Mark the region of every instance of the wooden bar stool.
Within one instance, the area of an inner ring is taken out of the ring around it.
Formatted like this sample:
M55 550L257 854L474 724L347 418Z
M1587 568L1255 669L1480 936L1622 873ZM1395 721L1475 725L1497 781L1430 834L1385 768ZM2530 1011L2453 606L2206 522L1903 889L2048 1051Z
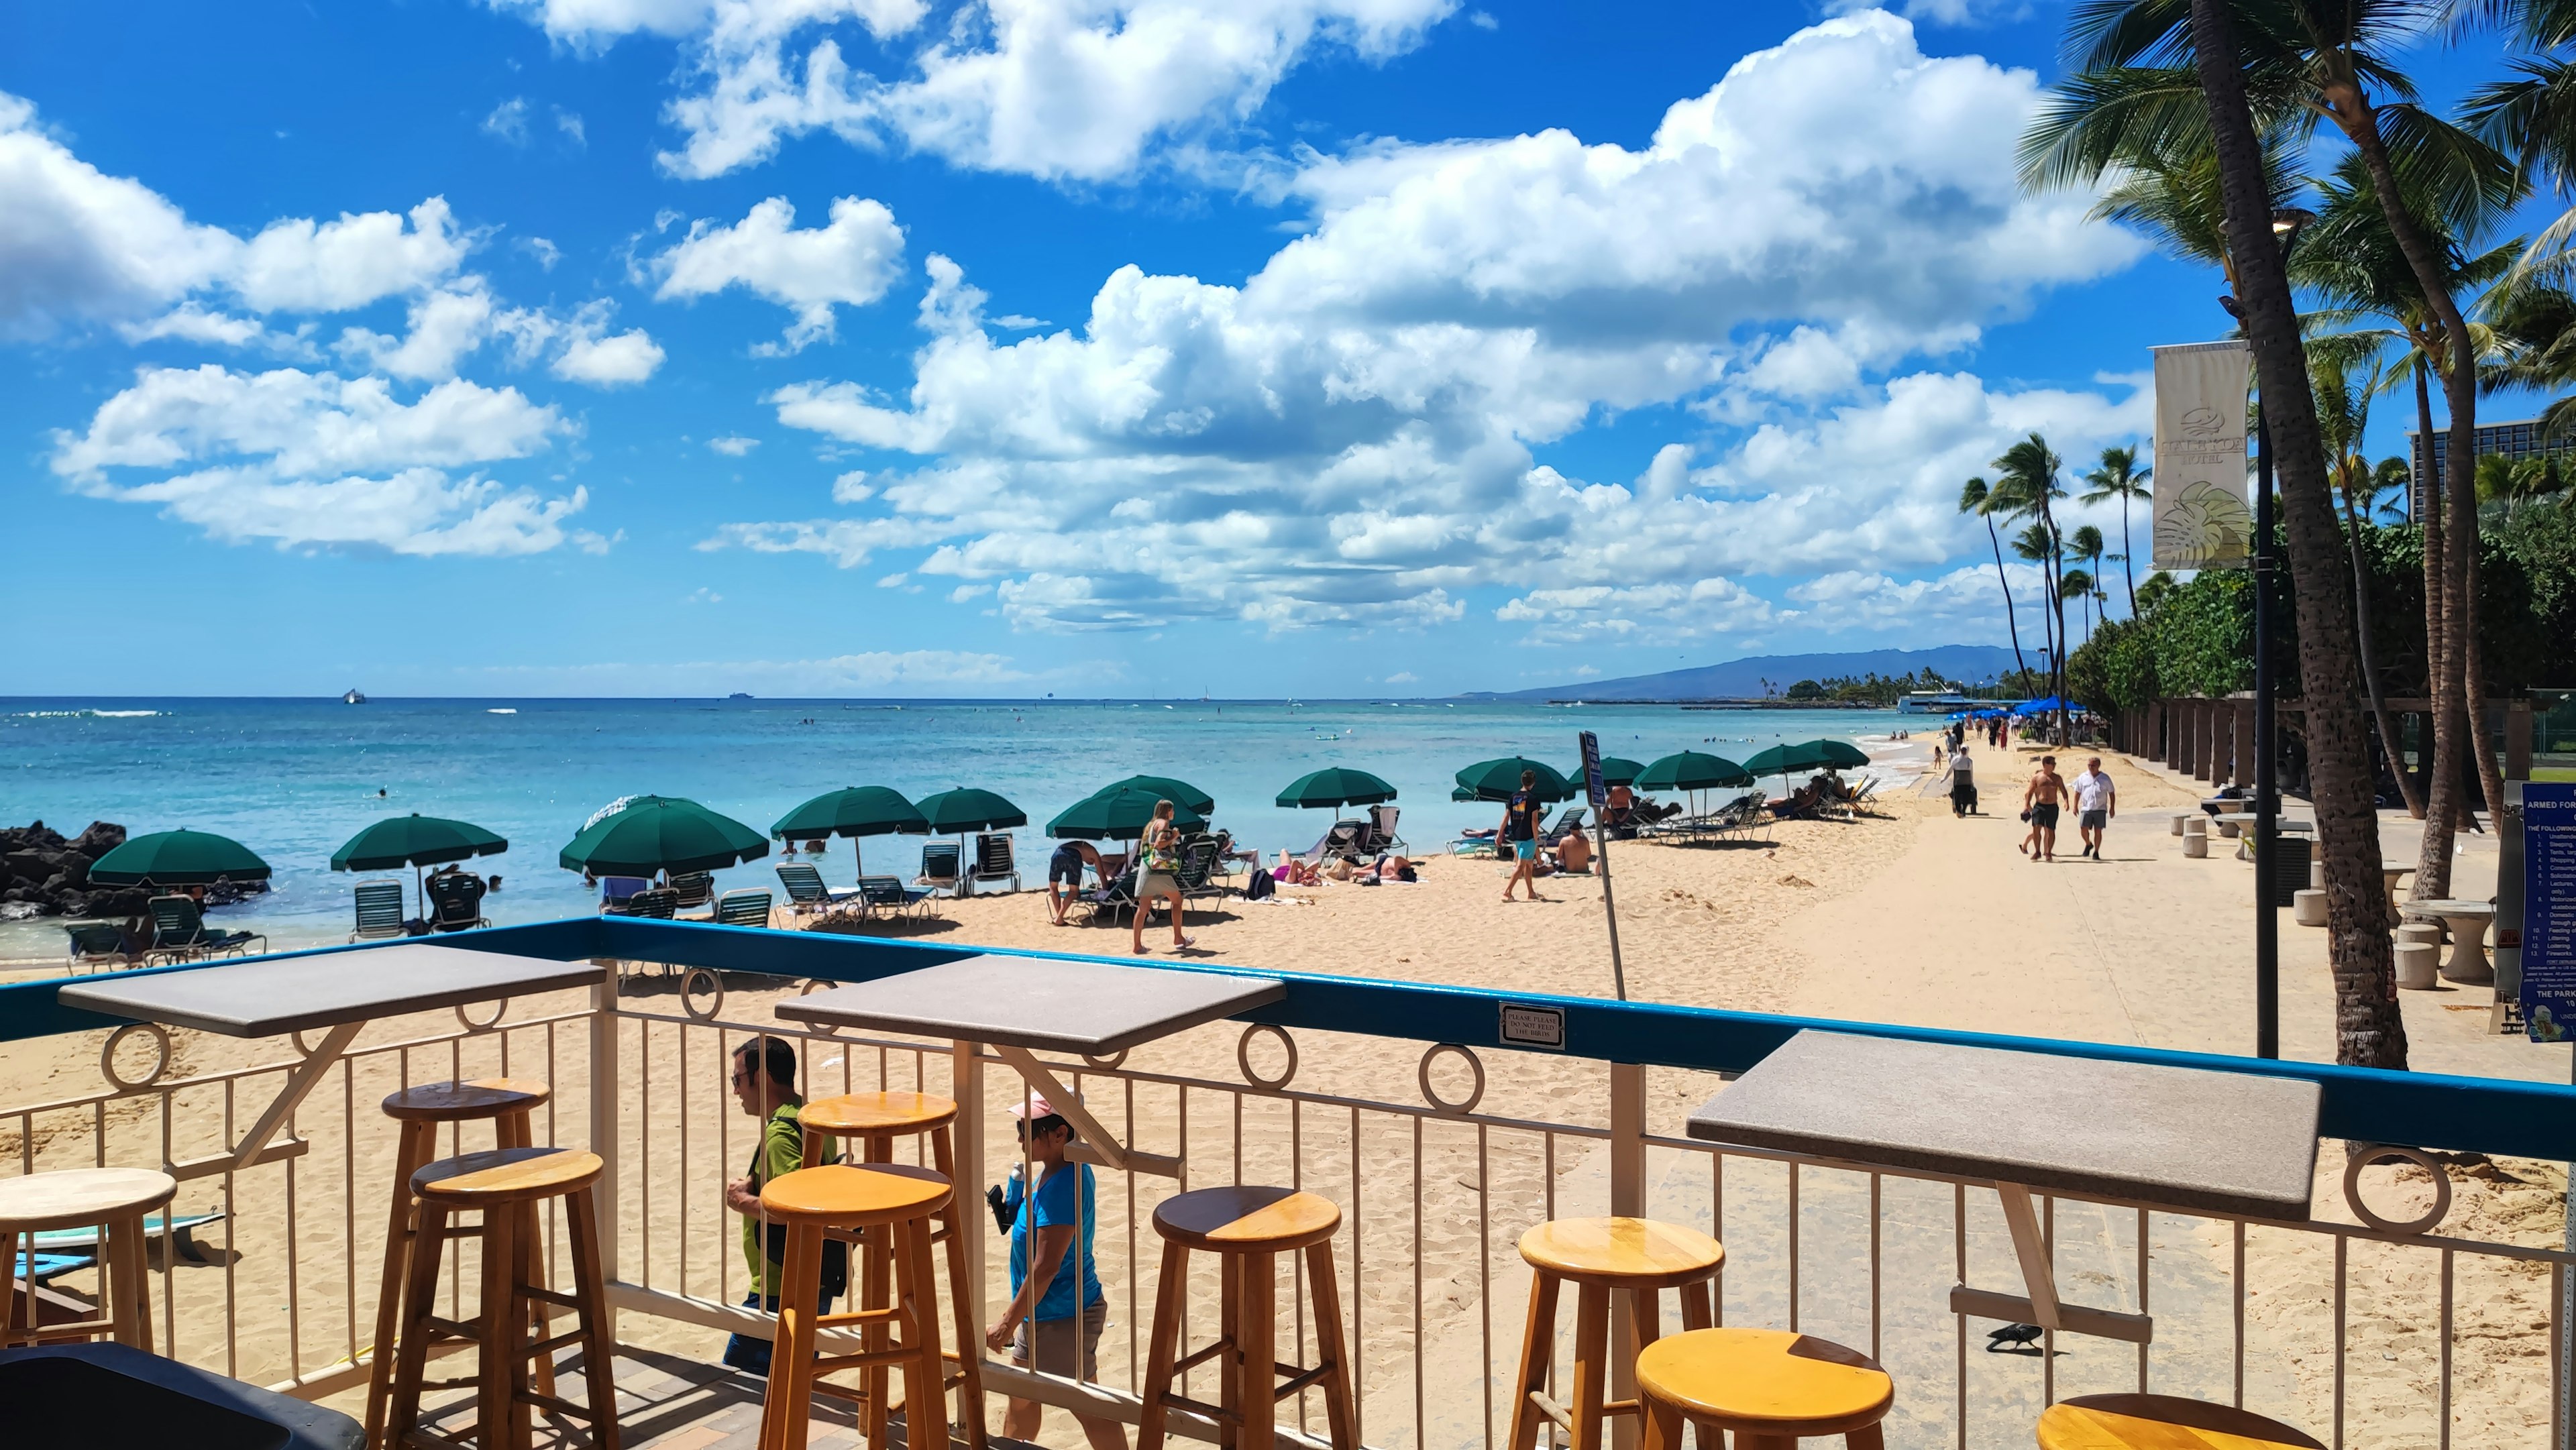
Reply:
M878 1450L885 1450L891 1405L881 1385L875 1393L819 1382L816 1376L844 1369L898 1368L903 1372L907 1445L941 1448L949 1443L931 1243L934 1216L954 1195L948 1179L928 1169L882 1163L873 1167L835 1165L801 1169L769 1182L760 1196L764 1215L787 1229L779 1296L779 1314L759 1435L759 1450L802 1450L807 1443L812 1395L822 1392L864 1404L866 1438ZM872 1229L887 1244L892 1263L892 1297L887 1305L831 1314L818 1313L822 1250L826 1235ZM818 1330L859 1326L866 1346L860 1354L817 1358Z
M482 1450L527 1450L533 1407L587 1420L597 1450L618 1450L615 1394L593 1186L603 1171L602 1159L590 1152L556 1148L516 1147L437 1160L414 1173L410 1185L419 1202L419 1233L407 1267L402 1326L385 1436L386 1446L456 1445L460 1438L422 1430L418 1424L428 1346L437 1339L469 1339L478 1342L476 1441ZM461 1235L453 1217L468 1210L482 1212L481 1295L476 1318L462 1322L435 1315L434 1284L446 1242ZM554 1197L566 1200L575 1292L561 1295L540 1281L535 1243L520 1230L531 1218L520 1209ZM589 1404L576 1405L530 1387L529 1360L577 1343L583 1352ZM572 1311L575 1327L562 1335L531 1341L528 1309L537 1302Z
M494 1123L496 1149L532 1147L532 1113L551 1099L550 1085L532 1080L486 1079L427 1083L398 1090L382 1100L382 1111L400 1124L365 1416L369 1446L382 1446L385 1410L398 1354L397 1334L408 1319L401 1300L418 1225L411 1178L435 1159L439 1125L488 1120ZM554 1393L552 1366L549 1360L538 1367L537 1390ZM532 1200L522 1230L531 1243L541 1243ZM546 1337L543 1305L536 1308L539 1339ZM451 1237L477 1231L452 1226Z
M1689 1228L1635 1217L1552 1220L1533 1227L1519 1241L1519 1253L1534 1270L1532 1292L1508 1450L1532 1450L1544 1419L1567 1431L1576 1450L1600 1450L1605 1416L1639 1414L1637 1401L1605 1401L1610 1362L1608 1333L1612 1290L1628 1289L1637 1350L1641 1351L1660 1337L1660 1290L1676 1288L1684 1329L1707 1329L1713 1320L1708 1286L1723 1264L1724 1250L1717 1240ZM1565 1282L1577 1284L1576 1363L1571 1405L1560 1405L1546 1394L1555 1345L1556 1308L1560 1289Z
M144 1216L171 1203L178 1184L169 1174L149 1169L94 1168L43 1172L0 1179L0 1252L9 1255L13 1279L16 1256L23 1251L30 1271L23 1294L13 1288L4 1323L0 1323L0 1346L85 1341L107 1333L117 1342L148 1352L152 1346L146 1267L147 1241ZM34 1275L37 1232L86 1227L99 1229L103 1314L87 1319L38 1327Z
M1286 1188L1236 1185L1182 1193L1164 1201L1154 1212L1154 1228L1165 1241L1136 1450L1162 1450L1169 1410L1177 1407L1205 1415L1219 1423L1226 1450L1268 1450L1274 1440L1277 1402L1312 1386L1323 1391L1330 1444L1337 1450L1357 1450L1345 1339L1330 1243L1342 1219L1337 1205L1315 1195ZM1317 1332L1318 1365L1304 1369L1278 1361L1276 1345L1276 1259L1303 1249ZM1184 1356L1180 1351L1181 1318L1188 1292L1188 1259L1193 1250L1219 1255L1222 1281L1219 1339ZM1223 1402L1215 1406L1187 1398L1171 1388L1181 1373L1213 1358L1219 1366Z
M2076 1397L2050 1406L2037 1421L2037 1443L2044 1450L2325 1450L2318 1440L2279 1422L2243 1410L2171 1396L2125 1393Z
M806 1168L820 1165L825 1144L836 1137L857 1140L859 1163L871 1166L891 1164L897 1138L927 1135L935 1172L953 1185L956 1177L952 1126L958 1110L954 1099L917 1092L895 1091L853 1094L811 1101L800 1111ZM961 1195L953 1193L937 1212L933 1243L944 1243L952 1326L957 1347L947 1381L960 1389L959 1413L969 1450L985 1450L986 1435L981 1366L984 1349L973 1316L972 1275L959 1215L966 1211ZM861 1232L860 1273L852 1309L884 1308L890 1305L892 1246L886 1233ZM878 1366L864 1375L867 1395L884 1396L890 1371ZM883 1348L884 1329L867 1330L868 1348Z
M1874 1360L1842 1345L1782 1330L1707 1327L1657 1341L1638 1356L1636 1377L1645 1420L1644 1450L1680 1450L1680 1430L1685 1419L1700 1427L1699 1446L1718 1446L1717 1431L1733 1431L1736 1450L1794 1450L1800 1438L1842 1435L1849 1450L1882 1450L1881 1422L1893 1403L1893 1381Z

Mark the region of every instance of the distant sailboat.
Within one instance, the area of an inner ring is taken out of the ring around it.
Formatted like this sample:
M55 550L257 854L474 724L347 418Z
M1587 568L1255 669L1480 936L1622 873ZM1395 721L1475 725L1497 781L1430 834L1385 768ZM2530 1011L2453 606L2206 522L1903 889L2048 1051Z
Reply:
M355 688L351 688L344 693L341 699L343 704L356 705L367 703L367 697L360 691Z

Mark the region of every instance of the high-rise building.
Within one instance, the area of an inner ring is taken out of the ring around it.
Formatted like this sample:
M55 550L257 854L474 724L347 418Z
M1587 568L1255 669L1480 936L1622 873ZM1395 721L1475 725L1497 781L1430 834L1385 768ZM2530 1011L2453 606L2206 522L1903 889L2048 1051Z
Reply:
M2476 430L2478 456L2499 455L2515 460L2551 455L2576 455L2576 429L2562 429L2557 435L2544 439L2538 418L2480 424ZM2410 479L2419 480L2424 476L2424 441L2415 430L2408 430ZM2447 478L2448 429L2436 429L2433 439L2433 458ZM2409 486L2409 518L2419 517L2419 489Z

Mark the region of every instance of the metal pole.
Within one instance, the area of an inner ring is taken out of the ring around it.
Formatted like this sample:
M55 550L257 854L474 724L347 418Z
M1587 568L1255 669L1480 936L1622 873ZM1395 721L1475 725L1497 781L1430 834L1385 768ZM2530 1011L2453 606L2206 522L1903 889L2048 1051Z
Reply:
M2256 1056L2268 1059L2279 1058L2278 914L2274 901L2278 801L2275 780L2275 703L2272 652L2272 538L2274 522L2272 453L2266 415L2258 404L2257 493L2253 569L2256 592L2254 610L2255 722L2254 726L2256 915L2255 924Z
M1615 902L1608 859L1606 825L1600 818L1600 812L1596 811L1596 854L1600 867L1616 995L1620 1001L1627 1000L1619 940L1616 923Z

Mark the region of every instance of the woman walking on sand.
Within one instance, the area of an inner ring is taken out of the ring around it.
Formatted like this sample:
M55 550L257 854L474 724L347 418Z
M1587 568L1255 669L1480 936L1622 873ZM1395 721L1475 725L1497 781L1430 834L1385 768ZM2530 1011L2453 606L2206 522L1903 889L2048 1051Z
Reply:
M1180 866L1178 846L1179 832L1173 821L1174 802L1160 800L1140 842L1141 863L1136 891L1136 912L1133 922L1132 946L1135 954L1148 954L1143 937L1146 914L1158 897L1168 903L1175 950L1193 947L1195 940L1183 933L1183 896L1176 876Z

